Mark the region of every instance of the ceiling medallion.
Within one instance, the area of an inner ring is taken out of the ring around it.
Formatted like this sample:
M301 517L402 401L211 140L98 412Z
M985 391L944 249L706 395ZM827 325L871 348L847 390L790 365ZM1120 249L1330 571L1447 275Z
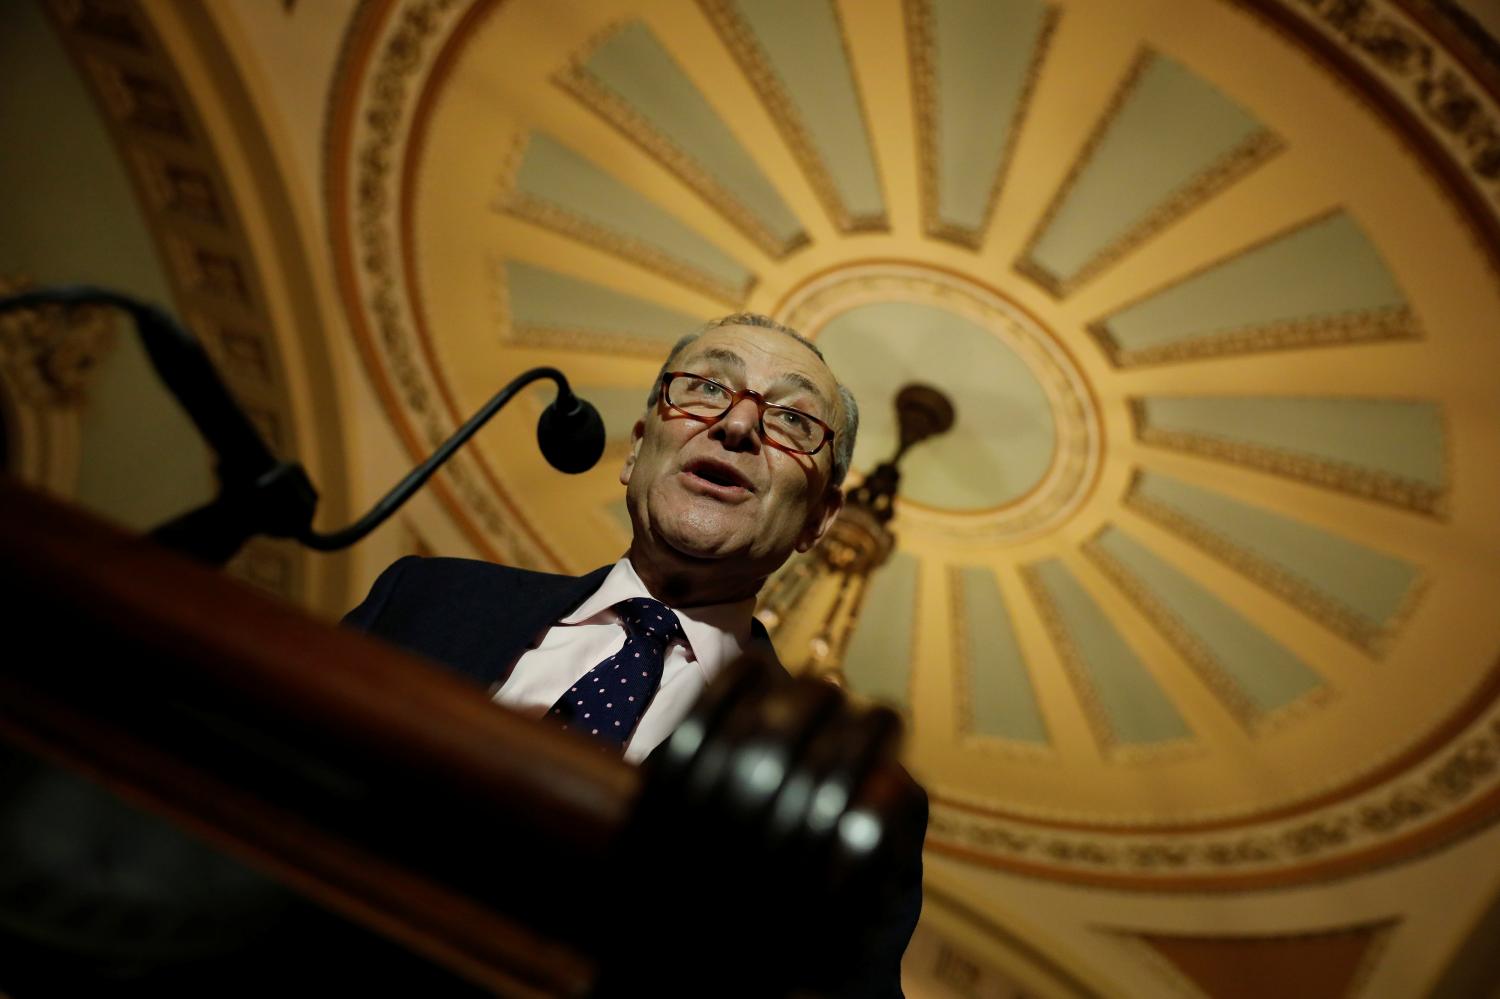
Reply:
M904 379L916 378L936 384L952 397L961 422L949 445L956 454L931 456L949 467L981 467L987 456L970 454L966 462L953 459L985 435L1003 449L1011 427L974 419L999 403L1010 405L1032 434L1045 433L1035 471L1007 489L988 488L988 503L936 502L911 488L897 500L903 533L944 544L1018 544L1050 532L1075 512L1086 498L1102 464L1102 432L1096 404L1082 373L1057 338L1033 316L992 289L951 271L909 262L866 262L842 266L814 277L791 292L775 310L775 317L826 347L833 346L824 335L857 310L879 305L919 306L981 329L998 341L997 355L1012 354L1031 378L986 385L982 372L968 371L967 385L958 385L927 370L908 370ZM858 365L842 365L831 355L835 368L854 368L851 386L859 395ZM839 329L842 338L861 336L864 330Z

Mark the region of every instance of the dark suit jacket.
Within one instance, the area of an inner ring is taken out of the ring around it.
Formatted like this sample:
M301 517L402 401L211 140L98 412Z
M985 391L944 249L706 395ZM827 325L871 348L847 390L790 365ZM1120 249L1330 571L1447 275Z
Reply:
M504 680L518 656L538 642L547 630L599 588L611 569L607 566L580 577L535 572L467 559L404 557L381 573L367 598L344 618L344 624L380 637L459 672L487 688ZM921 902L921 856L918 848L894 874L881 903L882 915L862 946L860 967L851 969L837 993L842 996L877 997L900 996L899 961L918 919ZM781 669L763 626L752 621L752 648Z

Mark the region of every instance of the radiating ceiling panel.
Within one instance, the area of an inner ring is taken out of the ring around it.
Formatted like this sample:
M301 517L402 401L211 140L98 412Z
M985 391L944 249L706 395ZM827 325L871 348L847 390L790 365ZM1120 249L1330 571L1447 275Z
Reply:
M1125 501L1128 506L1168 528L1292 603L1297 609L1372 652L1377 651L1410 610L1421 588L1422 571L1411 563L1301 522L1158 473L1142 472L1136 475Z
M845 676L851 688L863 695L905 710L910 708L910 686L919 562L913 555L898 551L870 580L863 607L843 659Z
M1132 67L1049 207L1016 268L1054 295L1064 295L1129 252L1137 245L1264 161L1280 147L1277 139L1247 111L1207 81L1170 58L1146 50Z
M887 229L886 210L864 110L849 57L841 20L834 0L699 0L768 109L810 183L835 224L844 232Z
M1123 366L1313 345L1358 342L1417 335L1417 322L1393 276L1358 224L1341 211L1277 236L1153 294L1089 326L1090 331L1114 363Z
M504 298L508 305L511 339L535 346L627 351L661 358L677 340L700 326L700 319L606 287L540 267L512 260L503 265Z
M991 567L968 566L953 568L951 577L962 649L961 657L968 689L961 692L967 723L963 727L972 734L1045 745L1049 740L1028 671L1007 608Z
M1444 430L1441 407L1433 402L1378 398L1181 396L1144 398L1131 401L1138 434L1142 441L1233 462L1427 513L1438 513L1445 488Z
M503 207L512 214L587 242L737 306L755 283L752 272L661 207L545 133L535 131L529 138L517 173L514 188Z
M769 254L779 258L807 241L802 225L748 152L648 26L639 21L628 21L609 33L586 58L558 78L560 82L690 185Z
M976 249L981 245L1003 183L1010 156L1024 122L1027 104L1056 20L1056 8L1037 0L907 0L905 4L921 165L924 228L929 234Z
M1088 717L1094 733L1103 748L1171 742L1187 739L1192 735L1183 719L1125 639L1061 560L1049 559L1029 564L1024 570L1024 577Z
M1156 625L1236 718L1248 728L1258 727L1274 714L1322 688L1321 677L1297 656L1200 585L1131 536L1109 524L1087 543L1085 550Z

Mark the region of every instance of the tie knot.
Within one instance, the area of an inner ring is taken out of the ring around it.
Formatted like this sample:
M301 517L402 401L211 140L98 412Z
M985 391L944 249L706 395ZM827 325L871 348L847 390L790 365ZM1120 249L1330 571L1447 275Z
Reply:
M652 640L664 646L674 638L682 636L680 621L673 611L660 602L651 598L637 597L618 602L614 607L622 622L631 635Z

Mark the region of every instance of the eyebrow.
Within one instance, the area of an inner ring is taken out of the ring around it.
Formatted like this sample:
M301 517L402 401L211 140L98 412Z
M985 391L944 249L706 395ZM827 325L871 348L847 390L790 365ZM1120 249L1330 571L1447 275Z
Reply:
M774 384L790 384L802 389L816 398L822 405L825 412L832 412L831 402L813 381L800 373L788 372L779 376ZM697 360L711 360L720 362L743 373L745 362L738 354L723 348L708 348Z

